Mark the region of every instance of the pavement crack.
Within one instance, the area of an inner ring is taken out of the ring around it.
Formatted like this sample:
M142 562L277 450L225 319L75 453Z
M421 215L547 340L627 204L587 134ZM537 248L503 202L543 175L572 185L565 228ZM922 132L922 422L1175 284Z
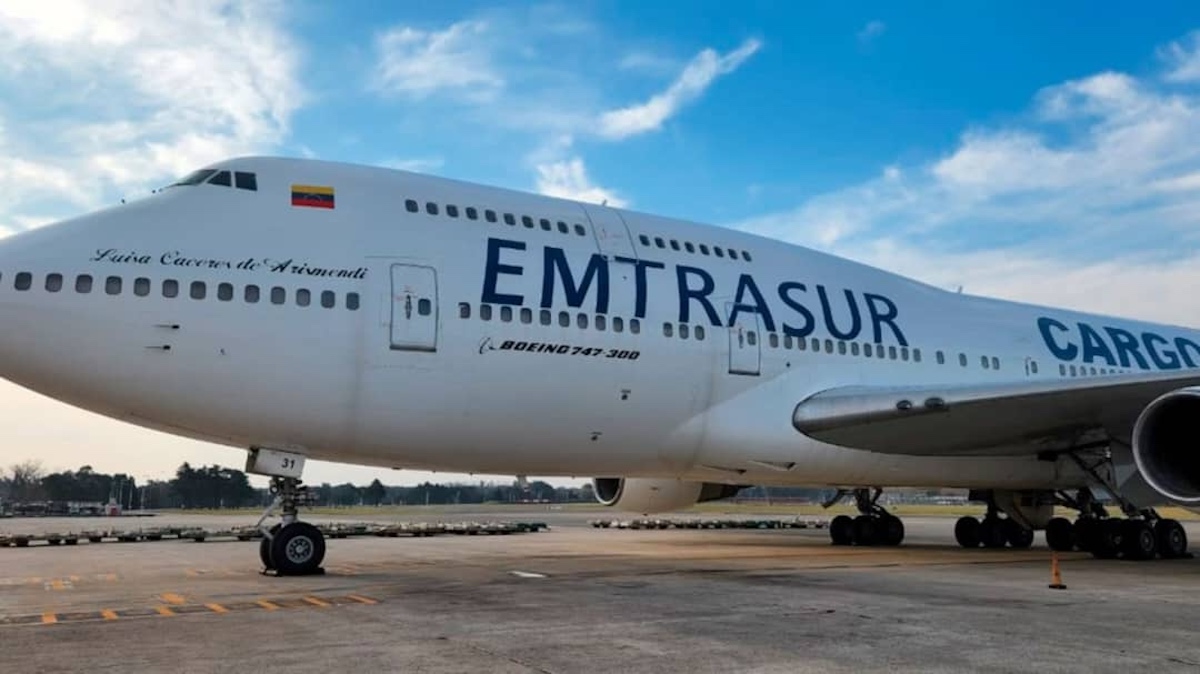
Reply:
M505 660L511 663L525 668L539 674L555 674L552 671L524 661L518 658L491 650L481 645L467 641L462 641L461 644L481 654ZM442 637L442 639L449 641L449 638Z

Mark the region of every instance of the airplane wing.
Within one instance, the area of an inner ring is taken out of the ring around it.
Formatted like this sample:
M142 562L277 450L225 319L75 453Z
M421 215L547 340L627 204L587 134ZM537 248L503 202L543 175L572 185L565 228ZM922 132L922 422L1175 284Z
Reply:
M793 413L793 427L811 438L834 445L889 454L941 456L1028 454L1063 449L1091 441L1104 442L1114 437L1128 441L1139 413L1159 396L1179 388L1200 385L1200 370L1163 373L1131 374L1063 380L889 387L858 386L829 389L813 395L799 403Z

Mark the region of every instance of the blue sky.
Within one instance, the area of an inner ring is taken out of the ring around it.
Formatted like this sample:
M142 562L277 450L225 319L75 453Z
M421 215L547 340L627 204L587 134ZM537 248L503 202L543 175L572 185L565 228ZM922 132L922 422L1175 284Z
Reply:
M143 193L204 163L240 153L272 153L387 165L519 189L626 205L639 210L734 227L825 250L969 292L1186 324L1200 324L1200 304L1192 300L1200 268L1200 32L1200 4L1168 1L1142 6L1081 2L807 3L694 1L687 4L632 2L293 2L7 1L0 5L0 175L8 196L0 206L0 231L12 233ZM168 442L74 412L15 390L0 393L36 424L0 435L0 463L32 442L55 467L77 464L72 442L142 447ZM171 440L146 471L169 470L181 460L238 462L231 451ZM329 467L321 479L363 475Z

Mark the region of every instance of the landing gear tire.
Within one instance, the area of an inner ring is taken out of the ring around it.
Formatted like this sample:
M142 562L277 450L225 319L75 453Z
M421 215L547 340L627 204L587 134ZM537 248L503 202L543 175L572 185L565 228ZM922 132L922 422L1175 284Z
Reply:
M1074 536L1075 537L1074 527L1070 521L1064 518L1057 517L1051 519L1047 524L1045 531L1045 538L1047 546L1055 551L1062 552L1069 552L1073 550L1075 546Z
M293 522L281 528L271 541L270 548L270 557L274 567L279 575L310 575L320 572L326 548L323 534L313 525L303 522Z
M1004 547L1007 542L1004 525L1003 521L998 518L986 518L980 523L979 534L980 541L984 548L996 549Z
M1158 554L1164 559L1175 559L1182 558L1187 555L1188 541L1186 531L1178 521L1169 519L1162 519L1155 524L1154 529Z
M1003 520L1003 528L1006 540L1011 547L1015 549L1027 549L1031 547L1034 540L1034 532L1030 529L1025 528L1016 521L1012 519Z
M277 535L281 527L280 523L271 527L269 536L264 535L260 542L259 552L261 561L265 570L270 571L276 569L271 557L271 546L273 538Z
M1099 544L1102 521L1088 517L1077 520L1074 524L1076 545L1079 550L1087 552L1092 552Z
M861 515L853 519L854 544L860 546L871 546L877 544L879 532L875 518L868 515Z
M901 544L905 535L905 529L901 519L894 516L882 517L879 523L879 531L882 544L888 546L897 546Z
M980 531L980 524L979 520L973 517L965 516L958 519L955 525L955 538L959 545L964 548L978 548L981 542Z
M1094 537L1094 546L1090 551L1096 559L1115 559L1121 551L1125 533L1124 520L1112 518L1097 521Z
M854 544L854 519L847 515L839 515L832 520L829 526L829 531L832 544L836 546L846 546Z
M1157 549L1157 542L1154 529L1150 522L1144 520L1130 519L1123 522L1121 549L1124 558L1131 560L1149 560L1155 557Z

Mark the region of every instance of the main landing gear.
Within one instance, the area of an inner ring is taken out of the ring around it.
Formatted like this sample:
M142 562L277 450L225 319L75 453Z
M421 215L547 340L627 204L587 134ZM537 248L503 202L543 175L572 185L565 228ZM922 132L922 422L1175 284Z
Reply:
M1064 552L1076 550L1090 552L1094 557L1104 559L1122 558L1129 560L1176 559L1190 557L1186 531L1178 521L1161 517L1152 509L1139 509L1119 495L1114 496L1127 517L1111 517L1094 498L1089 489L1082 489L1074 499L1064 494L1059 496L1063 504L1079 510L1080 515L1074 523L1065 518L1057 517L1048 521L1045 533L1046 542L1051 549Z
M956 523L954 532L956 541L964 548L976 548L980 547L996 549L1008 546L1017 549L1029 549L1034 541L1034 532L1010 517L1002 517L993 499L989 498L986 515L981 519L969 516L961 517Z
M298 507L310 503L307 488L302 485L299 477L303 470L304 456L294 453L263 449L250 449L246 472L271 475L270 491L274 498L256 525L263 533L259 553L265 571L280 576L323 574L322 564L325 554L326 546L323 534L315 526L298 520ZM269 527L265 523L277 508L280 512L281 522Z
M852 491L860 515L853 518L847 515L839 515L832 520L829 526L830 539L834 545L881 546L898 546L904 540L905 532L902 520L876 504L883 490L875 489L873 495L869 489L861 488ZM833 499L826 503L825 507L832 506L851 492L840 489Z

